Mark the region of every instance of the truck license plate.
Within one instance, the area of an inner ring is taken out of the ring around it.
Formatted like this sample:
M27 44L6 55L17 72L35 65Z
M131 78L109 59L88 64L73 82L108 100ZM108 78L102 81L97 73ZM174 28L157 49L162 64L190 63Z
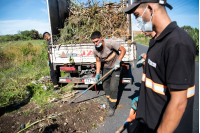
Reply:
M88 79L84 79L84 83L87 84L94 84L96 82L96 78L86 78Z

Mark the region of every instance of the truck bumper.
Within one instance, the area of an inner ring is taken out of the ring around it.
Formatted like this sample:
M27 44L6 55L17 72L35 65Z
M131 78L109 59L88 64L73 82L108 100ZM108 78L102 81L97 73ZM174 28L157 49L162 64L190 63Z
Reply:
M69 77L60 77L59 79L59 83L81 83L86 84L84 83L89 84L84 81L88 79L85 78L83 78L71 77L73 78ZM132 83L132 78L121 78L123 79L119 81L122 83L127 84ZM95 79L97 78L92 78ZM92 79L91 77L90 79Z

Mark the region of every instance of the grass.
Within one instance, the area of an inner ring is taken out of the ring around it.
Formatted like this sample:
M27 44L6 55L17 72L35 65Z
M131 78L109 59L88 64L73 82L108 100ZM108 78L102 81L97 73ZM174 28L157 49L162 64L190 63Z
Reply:
M27 116L35 111L29 110L25 110L27 111L23 111L23 115Z
M53 89L53 84L50 82L40 83L36 81L45 76L50 76L50 70L47 62L48 56L46 41L44 40L31 40L29 41L18 41L6 42L0 43L0 107L6 107L10 105L18 103L24 100L29 99L41 107L45 106L49 103L49 99L54 97L59 99L59 95L51 92ZM62 91L71 91L73 87L73 84L69 84L69 87L64 88ZM46 90L41 86L45 86L44 85L48 88ZM29 114L26 111L25 114Z
M14 41L2 42L0 43L0 47L5 48L3 47L8 47L15 46L24 45L30 42L31 43L35 46L40 46L44 44L45 42L45 40L28 40L26 41Z

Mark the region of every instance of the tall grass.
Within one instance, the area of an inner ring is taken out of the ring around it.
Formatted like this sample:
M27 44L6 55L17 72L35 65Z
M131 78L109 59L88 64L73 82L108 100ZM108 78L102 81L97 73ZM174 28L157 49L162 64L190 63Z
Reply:
M8 43L0 44L0 78L0 107L4 107L21 101L25 99L27 99L28 96L33 95L33 100L35 95L32 94L41 94L41 98L43 101L42 100L36 101L37 103L41 104L47 101L47 97L43 98L42 94L49 95L41 86L43 85L41 84L36 85L31 83L31 81L36 81L43 76L50 76L49 71L49 67L47 63L47 46L45 41L39 41L41 44L34 45L35 41L27 41L22 44L18 45L19 42L13 42L17 44L15 45L11 45ZM52 88L52 84L48 84L49 88L48 89Z

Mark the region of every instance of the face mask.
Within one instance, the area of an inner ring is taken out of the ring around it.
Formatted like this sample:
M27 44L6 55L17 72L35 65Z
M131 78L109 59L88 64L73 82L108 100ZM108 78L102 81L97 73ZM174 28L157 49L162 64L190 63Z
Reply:
M95 45L95 47L98 51L102 51L103 48L102 41L101 39L100 42L98 46Z
M98 48L102 46L102 42L100 42L98 46L95 46Z
M145 32L152 32L153 31L152 24L151 20L153 16L153 13L149 22L144 22L142 18L142 17L145 12L148 6L147 6L142 15L142 16L138 17L136 20L136 24L139 29ZM154 9L153 12L154 14Z

